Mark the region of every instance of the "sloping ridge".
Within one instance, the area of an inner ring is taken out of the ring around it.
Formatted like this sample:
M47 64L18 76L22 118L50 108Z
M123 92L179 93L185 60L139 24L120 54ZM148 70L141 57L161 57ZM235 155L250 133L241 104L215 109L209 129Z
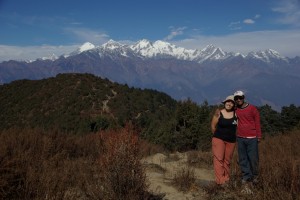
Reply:
M39 80L21 80L15 81L9 84L0 85L0 107L1 111L0 116L1 123L0 130L12 127L39 127L47 129L56 128L66 131L76 132L81 131L86 132L91 131L91 124L96 123L100 120L103 120L118 124L125 123L134 119L140 112L147 116L147 110L152 109L152 115L158 115L161 111L161 105L165 106L168 112L173 113L176 101L164 93L153 90L134 88L130 88L126 85L111 82L107 79L103 79L90 74L79 74L71 73L69 74L60 74L55 77Z

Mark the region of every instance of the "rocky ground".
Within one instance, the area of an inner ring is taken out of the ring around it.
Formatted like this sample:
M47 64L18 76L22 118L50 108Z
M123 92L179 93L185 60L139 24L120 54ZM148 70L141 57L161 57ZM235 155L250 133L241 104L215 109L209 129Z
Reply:
M202 187L213 182L214 178L213 168L204 168L192 167L188 165L187 160L187 153L178 153L170 154L166 155L161 153L157 153L142 160L143 165L146 167L146 172L147 178L149 185L149 191L153 194L161 195L164 200L183 200L206 199L206 194ZM194 172L195 181L192 185L188 190L184 192L179 190L174 181L174 175L183 170L190 170Z

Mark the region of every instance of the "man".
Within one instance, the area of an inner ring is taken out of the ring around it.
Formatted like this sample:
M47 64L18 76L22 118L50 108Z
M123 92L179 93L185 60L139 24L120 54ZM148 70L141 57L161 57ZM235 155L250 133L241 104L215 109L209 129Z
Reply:
M258 171L259 165L258 143L261 139L262 135L261 131L260 116L258 111L256 107L246 102L245 101L245 96L243 91L236 91L234 94L234 99L236 103L237 108L236 109L236 114L238 119L237 134L238 152L239 162L240 168L242 172L242 184L257 183Z

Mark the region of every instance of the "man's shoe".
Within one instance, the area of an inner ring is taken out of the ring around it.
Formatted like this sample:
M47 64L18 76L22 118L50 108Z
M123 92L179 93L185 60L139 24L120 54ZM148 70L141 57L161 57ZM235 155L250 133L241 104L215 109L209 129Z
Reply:
M260 182L259 181L258 177L255 177L252 181L253 184L256 185Z
M252 186L250 182L244 181L242 181L242 188L241 193L244 194L253 194L252 187L250 186Z

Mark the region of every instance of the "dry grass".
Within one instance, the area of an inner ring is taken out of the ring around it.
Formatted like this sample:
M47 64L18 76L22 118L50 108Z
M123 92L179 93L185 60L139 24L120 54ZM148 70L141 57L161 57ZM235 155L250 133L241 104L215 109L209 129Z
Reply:
M194 186L195 182L196 179L194 170L192 168L188 167L186 168L184 167L175 172L172 182L179 191L187 192L188 191Z
M261 164L260 171L261 175L260 177L261 181L259 191L264 199L300 199L300 135L299 131L294 133L279 136L272 138L270 137L268 138L260 144L260 154Z
M143 199L147 188L146 181L146 176L143 168L140 162L139 153L139 140L137 135L129 129L125 129L117 132L110 131L110 132L101 134L101 138L103 138L105 151L100 156L99 162L103 177L103 192L105 196L105 199L113 199L117 200L134 199Z
M118 131L78 136L63 134L55 131L51 132L47 132L39 130L18 130L14 129L1 132L0 135L0 199L130 199L129 196L138 199L156 198L146 192L147 188L144 171L140 163L139 147L139 141L136 135L132 129L127 128Z
M213 164L213 157L211 152L194 151L190 151L188 152L187 153L187 161L189 166L191 166L201 168L211 168Z
M180 158L178 154L174 153L168 153L170 152L166 153L166 159L165 157L164 162L175 162L179 160L180 160Z
M153 155L157 153L164 152L164 147L160 145L156 144L152 144L145 140L141 139L140 138L140 142L139 142L141 147L140 150L140 155L143 157L145 157Z
M11 129L0 133L0 199L89 199L161 199L161 196L155 196L146 192L148 187L143 166L139 163L142 155L150 155L162 149L157 146L152 146L140 140L132 128L128 127L120 130L80 136L64 134L57 131L29 130L23 130ZM240 172L237 160L237 153L235 152L231 166L231 180L227 188L220 188L214 185L200 186L206 190L209 199L233 199L300 200L300 131L295 131L288 134L265 138L259 145L260 155L260 183L253 187L254 194L250 195L241 194ZM182 168L174 174L173 182L179 190L187 192L195 185L195 176L192 167L212 167L212 161L211 152L195 152L188 152L188 163L191 167ZM178 158L170 156L169 162Z

